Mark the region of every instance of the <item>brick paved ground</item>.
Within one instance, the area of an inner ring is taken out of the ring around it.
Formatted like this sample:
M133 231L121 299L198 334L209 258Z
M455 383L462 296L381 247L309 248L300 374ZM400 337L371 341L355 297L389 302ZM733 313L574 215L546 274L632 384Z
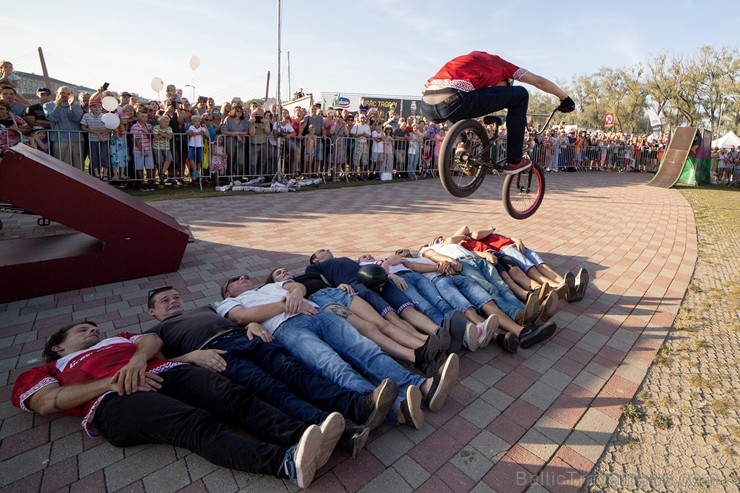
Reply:
M740 492L740 379L738 349L740 345L740 280L737 275L740 261L740 193L735 189L713 187L709 189L685 189L681 191L694 207L699 237L699 254L693 280L673 328L634 400L632 419L624 419L590 478L593 491L617 491L666 492L687 491Z
M645 187L649 175L598 173L549 175L546 201L534 217L522 223L506 217L500 203L500 178L488 179L480 191L468 199L451 199L434 180L277 195L247 195L154 204L191 228L194 238L177 273L127 281L0 305L0 486L9 491L240 491L293 491L295 486L278 480L220 469L183 450L165 446L144 446L119 449L81 434L78 419L23 414L9 403L11 384L22 369L38 362L44 338L66 321L94 318L106 333L144 330L153 324L142 308L147 290L167 283L179 287L189 307L201 306L216 299L223 277L244 272L263 277L276 264L302 269L311 251L324 246L353 258L366 250L378 256L401 246L419 246L438 233L449 233L465 222L474 227L493 224L510 236L520 236L558 270L588 267L593 283L584 301L564 307L555 317L560 329L550 342L512 356L490 347L462 358L459 382L441 413L428 415L423 430L379 428L356 461L337 452L310 489L316 491L544 492L575 491L588 486L586 480L618 425L623 406L632 400L677 314L693 272L697 254L696 226L690 205L678 191ZM25 217L4 215L0 239L14 236Z

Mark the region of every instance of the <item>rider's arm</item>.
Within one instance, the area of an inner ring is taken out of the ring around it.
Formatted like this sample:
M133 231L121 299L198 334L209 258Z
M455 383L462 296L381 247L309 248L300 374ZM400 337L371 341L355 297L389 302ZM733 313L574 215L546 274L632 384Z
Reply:
M531 72L527 72L522 76L520 80L525 83L532 85L545 92L552 94L562 100L568 97L568 94L566 93L554 83L547 79Z

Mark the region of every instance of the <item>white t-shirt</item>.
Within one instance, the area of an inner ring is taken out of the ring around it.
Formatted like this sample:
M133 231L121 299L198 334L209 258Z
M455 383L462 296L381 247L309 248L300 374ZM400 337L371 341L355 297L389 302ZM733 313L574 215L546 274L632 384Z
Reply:
M188 141L188 145L192 147L203 147L203 136L208 134L208 129L203 126L197 128L193 125L188 126L188 132L196 132L196 135L189 136Z
M458 259L470 257L477 257L473 253L458 244L439 244L431 245L420 250L421 257L427 251L431 250L456 260Z
M280 301L288 295L289 291L283 288L284 281L277 283L269 283L259 289L247 291L235 297L230 297L221 302L216 308L216 312L225 318L229 311L238 306L249 308L260 306ZM262 327L273 335L282 323L298 314L288 314L284 312L279 314L261 322ZM309 301L316 309L319 306Z

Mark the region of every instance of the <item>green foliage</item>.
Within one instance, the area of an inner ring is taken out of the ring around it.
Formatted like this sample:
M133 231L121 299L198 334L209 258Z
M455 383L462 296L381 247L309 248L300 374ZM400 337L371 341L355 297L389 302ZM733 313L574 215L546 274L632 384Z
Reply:
M560 86L573 97L577 106L576 112L566 116L567 122L587 128L602 129L604 113L615 113L614 131L628 133L648 134L652 131L646 113L648 109L654 110L661 118L664 126L694 126L706 128L716 134L740 127L740 50L735 46L716 47L704 46L692 54L670 56L664 53L631 67L621 68L602 67L593 74L575 75L570 82L557 81ZM542 93L531 94L530 103L530 113L536 114L549 113L556 103L551 95Z

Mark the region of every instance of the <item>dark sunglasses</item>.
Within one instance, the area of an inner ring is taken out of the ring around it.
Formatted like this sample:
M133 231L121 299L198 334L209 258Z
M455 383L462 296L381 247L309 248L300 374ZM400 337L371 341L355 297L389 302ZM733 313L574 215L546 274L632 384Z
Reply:
M234 282L242 278L242 277L247 280L251 279L249 275L243 274L239 274L241 275L236 275L231 277L227 279L227 281L225 285L225 289L228 289L229 285Z

